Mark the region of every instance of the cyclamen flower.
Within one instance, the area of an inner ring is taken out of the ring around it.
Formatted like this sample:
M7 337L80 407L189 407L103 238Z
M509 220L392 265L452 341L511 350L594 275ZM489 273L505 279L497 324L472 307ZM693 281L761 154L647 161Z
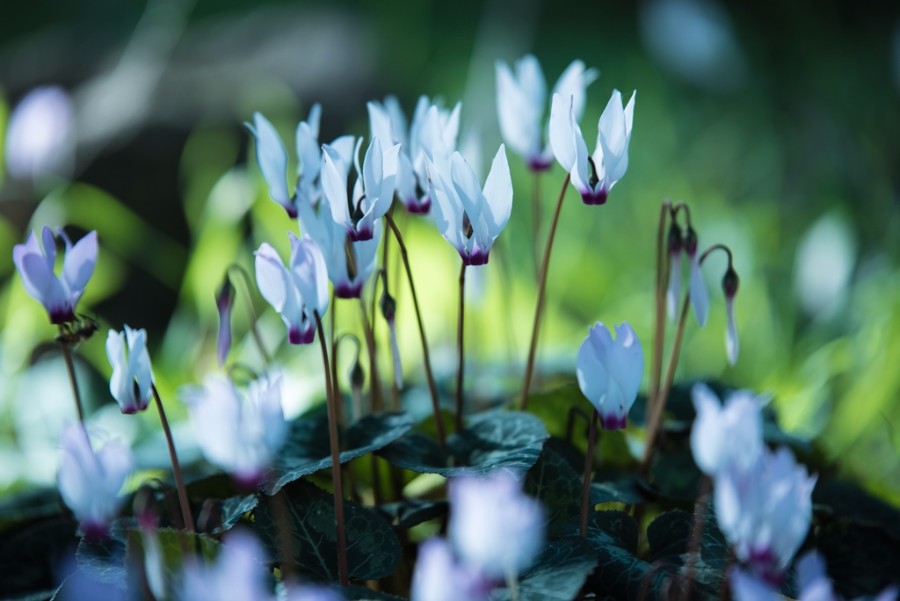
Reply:
M748 391L735 391L728 396L723 407L716 395L704 384L696 384L691 391L696 414L691 433L691 447L696 464L707 475L714 476L730 469L747 470L757 463L764 450L761 405L759 398Z
M75 515L85 536L91 538L104 537L108 533L109 525L116 516L123 500L120 493L132 465L132 456L128 447L116 442L109 442L95 452L83 427L79 423L66 426L62 434L62 450L59 467L58 488L63 501Z
M475 570L457 561L448 543L441 538L431 538L420 545L411 587L411 601L480 601L488 599L491 584Z
M287 436L287 426L283 414L281 400L281 379L277 376L263 377L251 383L245 392L239 391L232 382L221 376L209 375L202 388L189 388L182 393L188 407L190 421L202 451L209 462L229 472L241 485L252 486L259 484L266 470Z
M615 327L616 339L614 340L604 324L598 322L590 329L587 337L580 348L577 360L577 377L580 388L585 397L594 405L599 414L602 427L607 430L624 429L627 423L627 415L637 396L643 372L643 354L640 342L629 324L625 323Z
M323 194L328 203L334 221L345 228L351 241L370 241L374 235L375 224L389 209L393 200L398 167L399 144L382 151L382 144L376 137L371 140L361 168L358 159L362 138L357 141L352 158L357 177L351 189L347 187L350 174L350 157L342 156L340 150L328 145L323 145L322 178ZM352 195L348 197L348 190L352 190Z
M698 249L698 238L695 230L689 226L686 233L684 247L690 263L690 272L689 295L692 308L700 326L705 326L708 319L709 309L709 295L702 274L700 262L700 255Z
M57 233L64 240L66 247L61 276L57 277L54 271L56 256L56 244L53 231L46 225L42 230L40 244L32 231L24 244L16 244L13 251L13 259L27 293L43 304L48 313L51 323L60 324L76 320L75 307L82 295L85 287L93 272L98 252L97 235L95 231L91 231L73 246L61 228Z
M235 291L229 277L226 273L221 287L216 296L216 302L219 318L219 327L217 339L217 359L220 366L224 365L231 346L232 339L231 320L231 314L234 303Z
M436 225L444 238L457 249L465 265L482 265L488 263L491 246L508 221L511 213L513 190L505 148L502 144L495 157L482 190L472 169L459 152L454 152L449 160L438 163L429 162L430 193L435 202L432 215Z
M550 140L554 155L564 170L570 173L572 183L580 193L585 204L592 205L601 205L605 203L609 193L617 182L624 176L628 166L628 147L632 131L636 91L623 109L621 93L615 89L598 122L598 134L596 146L592 155L588 154L587 146L577 121L573 96L553 94L550 121Z
M505 63L496 62L497 104L500 129L505 143L523 158L532 172L548 169L552 163L552 153L543 140L543 119L546 109L546 83L537 59L531 55L526 55L515 63L515 75ZM576 121L580 119L584 108L586 87L599 77L595 69L586 69L583 61L575 60L568 66L554 86L553 93L567 99L571 98Z
M545 533L545 513L539 501L523 493L521 482L508 473L500 472L483 479L468 477L453 479L449 485L449 495L451 506L451 517L448 530L450 540L463 564L475 569L488 578L499 579L520 573L531 565L544 543Z
M182 601L219 601L225 599L239 599L243 601L274 601L274 596L270 594L266 581L265 554L263 548L253 536L241 530L237 529L226 536L214 565L210 565L197 561L188 561L185 566L182 588L178 597Z
M726 350L729 361L731 365L735 365L739 350L739 339L734 314L734 301L739 285L739 278L733 268L729 265L728 269L723 277L722 286L726 301L727 324L726 335Z
M147 409L151 396L151 387L154 381L150 359L147 347L147 332L143 329L133 329L125 324L123 332L109 331L106 343L107 356L113 370L110 380L110 391L123 413L132 414Z
M738 559L748 564L759 577L770 582L778 583L807 534L811 518L811 495L817 476L809 476L805 467L797 463L789 449L781 448L774 452L766 451L749 469L740 469L734 466L718 474L715 479L714 504L719 527L733 548Z
M291 344L308 344L314 340L316 329L315 313L321 318L328 307L328 292L325 261L321 251L314 241L308 236L299 239L290 232L291 254L287 268L273 247L264 242L257 251L255 263L257 284L262 295L282 317L288 329L288 339Z
M667 244L670 267L666 300L667 298L667 308L669 319L675 321L678 310L678 307L680 302L682 269L681 258L684 242L681 229L674 221L670 226L667 239Z

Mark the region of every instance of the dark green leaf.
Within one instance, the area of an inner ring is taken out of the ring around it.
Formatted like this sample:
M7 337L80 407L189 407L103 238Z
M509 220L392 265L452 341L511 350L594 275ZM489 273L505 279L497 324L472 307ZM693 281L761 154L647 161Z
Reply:
M429 520L445 516L449 507L448 502L444 500L408 499L400 502L389 503L378 506L377 510L396 528L407 529Z
M900 564L900 543L881 527L865 526L846 519L839 519L819 527L816 532L816 548L824 555L828 570L828 574L833 580L837 590L843 598L853 598L865 595L876 595L888 585L897 581L897 568Z
M294 544L292 555L303 572L316 578L331 581L337 580L337 549L333 495L303 480L298 480L283 488L288 508L290 534ZM376 511L345 500L344 505L348 564L351 578L364 580L382 578L391 574L402 555L401 546L391 527ZM269 547L273 557L277 557L278 534L270 510L271 500L257 507L254 527Z
M76 524L69 516L59 515L54 517L43 519L6 530L0 538L0 597L10 597L52 588L56 583L56 572L60 562L70 555L76 544Z
M340 593L345 600L350 601L406 601L404 598L386 593L372 590L361 586L351 586L340 589Z
M654 455L651 470L651 481L654 489L662 496L670 499L682 501L692 501L697 497L701 474L694 461L689 446L685 445L669 449L662 449Z
M590 493L590 499L592 504L616 502L634 505L643 503L648 500L647 495L641 487L637 476L629 475L623 475L612 481L596 481L591 484ZM595 479L600 475L596 474Z
M826 507L833 516L840 518L847 518L862 526L869 526L882 529L894 539L900 541L900 510L871 495L853 483L840 481L831 481L820 479L813 492L813 502L818 505Z
M672 510L659 515L648 527L647 536L651 551L651 558L655 561L678 566L682 576L690 576L711 595L721 587L728 558L728 544L718 528L711 504L707 504L704 514L699 543L700 556L694 559L693 566L688 565L690 542L694 525L695 515L682 510Z
M331 467L332 463L328 435L328 425L326 415L294 420L291 424L287 442L283 446L267 479L266 492L272 495L285 485L302 477ZM349 427L344 434L342 439L348 448L340 453L340 460L342 464L382 448L402 437L412 426L412 419L405 413L381 413L367 415Z
M18 493L0 501L0 531L24 522L42 518L47 518L61 514L63 509L60 503L57 488L42 488Z
M563 525L579 512L582 483L581 477L562 456L549 448L545 447L538 461L528 472L524 485L525 492L537 498L542 502L547 513L548 522L547 527L548 536L555 537Z
M220 534L230 529L239 522L246 513L252 511L259 504L259 498L255 495L247 495L233 497L223 500L220 507L221 517L221 526L216 528L212 532L215 534Z
M453 466L448 465L447 457L437 444L421 435L413 434L387 446L380 453L386 460L399 467L422 473L436 473L448 477L464 475L483 475L500 468L524 473L536 463L547 435L546 429L540 420L530 414L518 412L491 411L471 418L466 428L450 437L448 445L455 460Z
M589 401L582 394L577 382L572 381L559 387L549 390L536 393L529 396L528 411L538 417L545 424L548 431L551 435L564 439L569 427L569 420L573 419L573 431L586 431L587 425L586 420L581 417L570 417L573 411L583 413L589 416L593 408Z
M575 599L589 575L597 564L597 556L586 541L578 537L570 537L548 543L533 566L520 577L518 585L518 601L571 601ZM491 596L491 601L507 601L511 599L509 590L505 588L494 590Z

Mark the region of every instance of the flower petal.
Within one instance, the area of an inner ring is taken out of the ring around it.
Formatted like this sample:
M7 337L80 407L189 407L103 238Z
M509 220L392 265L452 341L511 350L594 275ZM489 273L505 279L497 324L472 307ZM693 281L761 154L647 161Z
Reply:
M254 116L254 125L247 127L256 139L256 156L261 171L269 187L269 193L274 201L286 208L291 206L291 198L287 185L287 151L281 139L272 125L262 114L257 112Z

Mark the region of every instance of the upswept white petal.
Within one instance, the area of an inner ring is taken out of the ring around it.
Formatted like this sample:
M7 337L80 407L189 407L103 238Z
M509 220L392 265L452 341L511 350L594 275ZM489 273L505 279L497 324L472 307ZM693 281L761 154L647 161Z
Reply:
M455 191L447 181L449 173L445 176L435 164L428 159L427 164L429 187L429 194L433 201L432 208L430 215L438 230L447 241L461 253L465 250L462 228L463 216L463 206Z
M106 343L107 356L113 371L110 380L110 391L123 413L134 413L146 409L150 401L153 378L152 369L146 343L146 331L142 329L133 329L125 325L123 332L109 331Z
M762 427L761 403L759 398L747 391L735 391L728 396L723 407L716 395L704 384L699 383L692 388L692 397L696 415L691 434L691 447L694 458L701 471L712 476L733 468L744 470L750 469L760 458L764 450Z
M703 277L698 255L696 252L691 259L691 267L689 287L689 295L692 308L700 326L705 326L708 318L709 310L709 294Z
M62 271L62 279L75 303L82 293L93 272L98 254L98 243L96 231L91 231L82 238L67 251L64 260Z
M530 156L534 151L535 129L539 127L540 114L541 108L535 109L529 96L521 87L506 64L499 61L496 65L497 97L498 120L502 137L505 143L518 154L524 157ZM540 133L538 128L537 134L538 138Z
M491 238L496 238L508 222L511 215L513 192L510 170L505 150L505 146L501 144L494 158L483 189L483 196L487 200L485 214L489 217L488 222Z
M575 133L573 129L571 115L573 104L572 96L565 97L560 94L554 94L552 98L549 126L549 138L552 151L557 161L566 172L572 171L576 158Z
M530 105L537 108L538 113L542 112L546 97L546 83L538 60L532 54L527 54L516 62L516 76L520 89Z
M401 142L403 140L395 140L393 136L393 130L390 115L383 106L376 102L372 101L367 103L367 109L369 117L371 138L381 140L382 145L387 146L392 144Z
M609 386L609 375L605 365L598 353L598 349L591 339L592 327L588 336L580 346L577 361L576 375L579 386L584 395L598 411L604 404ZM599 353L603 353L602 348Z
M287 181L287 167L288 159L286 149L281 139L272 125L261 113L255 112L254 117L254 125L246 125L256 139L256 154L259 167L269 187L270 196L280 205L288 208L291 204L291 196L288 190Z
M327 144L323 146L321 178L323 193L334 221L346 227L351 227L352 223L349 209L347 191L347 182L349 167L343 160L337 149Z
M289 233L292 249L291 264L290 269L294 277L293 281L308 308L316 311L321 318L327 309L329 300L327 273L327 269L322 251L309 235L305 235L301 238L297 238L293 233Z
M553 94L558 94L564 99L573 97L572 107L576 120L580 120L583 114L586 98L586 88L599 77L599 72L594 69L586 69L582 60L574 60L561 75L554 87Z
M279 314L287 302L288 293L287 288L288 283L285 277L283 262L275 249L267 243L263 243L255 254L255 270L258 289L263 297Z
M643 354L640 342L629 324L624 323L616 327L616 340L602 322L597 322L589 332L579 351L577 363L577 376L581 390L585 396L595 407L600 414L604 429L620 429L625 427L628 412L636 399L643 373Z
M586 143L578 125L574 121L574 117L570 110L570 118L573 133L575 150L575 161L570 172L572 185L583 195L594 191L590 178L591 174L589 166L589 156ZM602 169L602 161L598 162L595 158L594 161L595 166L598 171L597 176L602 179L603 174Z
M598 144L603 150L604 169L608 183L608 189L612 188L616 182L624 176L628 166L628 146L630 139L633 120L634 101L636 96L636 91L632 96L628 104L628 110L623 109L621 94L618 90L615 90L600 118L598 126Z

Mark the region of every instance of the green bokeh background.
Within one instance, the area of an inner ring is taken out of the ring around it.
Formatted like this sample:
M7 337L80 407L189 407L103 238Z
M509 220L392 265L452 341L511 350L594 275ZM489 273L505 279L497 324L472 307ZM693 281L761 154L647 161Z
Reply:
M26 183L0 171L0 459L0 492L52 481L57 428L71 410L68 385L42 307L26 296L12 265L12 246L40 226L69 224L74 235L96 228L101 240L100 259L80 309L103 322L102 332L79 348L80 366L99 424L150 449L159 447L155 415L122 421L106 389L105 330L125 323L148 329L157 383L176 420L183 415L176 390L215 369L215 291L231 261L252 267L252 251L266 240L285 253L291 222L267 194L241 123L263 110L287 140L313 101L323 102L322 142L347 132L368 135L365 101L395 93L409 112L420 94L463 100L462 139L474 135L487 162L498 145L493 63L535 53L550 84L575 57L602 72L590 89L582 127L589 140L612 89L638 90L629 170L604 207L586 207L570 188L562 214L552 266L540 358L543 372L572 371L578 346L593 321L632 323L642 341L649 364L656 222L662 198L688 202L703 246L720 241L732 247L742 284L736 303L742 350L736 368L728 367L724 351L725 308L718 282L725 263L717 256L705 268L712 299L711 319L703 330L689 322L678 378L709 378L771 394L787 431L816 438L837 469L896 502L900 499L900 268L900 11L886 4L681 1L673 6L707 15L726 45L674 68L671 57L707 38L681 23L665 31L649 27L657 3L367 1L341 2L156 1L148 3L95 1L78 3L34 2L5 11L0 30L0 133L17 101L37 84L62 84L75 98L79 135L73 172ZM515 187L513 217L487 267L469 275L468 379L473 396L514 395L525 356L536 294L531 226L533 183L520 158L510 154ZM453 373L458 257L427 220L402 215L438 373ZM288 405L294 414L321 397L317 350L286 348L280 319L255 294L264 336L289 375ZM410 302L395 262L391 280L399 299L399 337L409 383L422 385L420 355ZM248 335L242 296L234 316L238 343L231 360L261 366ZM543 238L563 175L556 165L539 183ZM340 304L340 329L358 328L353 304ZM352 353L342 353L344 374Z

